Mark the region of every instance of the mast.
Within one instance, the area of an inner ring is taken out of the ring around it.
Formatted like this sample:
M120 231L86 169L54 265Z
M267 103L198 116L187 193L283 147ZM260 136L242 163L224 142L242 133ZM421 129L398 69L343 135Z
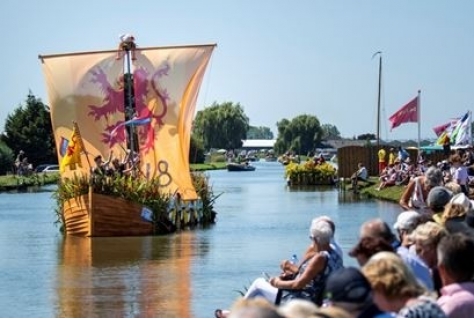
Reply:
M136 45L134 41L135 40L133 36L129 34L125 34L120 37L121 38L120 49L125 52L125 55L119 54L118 58L123 55L125 59L123 81L124 79L124 101L125 121L128 121L134 118L136 114L135 109L135 104L133 84L133 76L131 68L131 60L135 60L135 53ZM131 126L125 126L128 134L127 147L130 151L129 159L131 162L133 170L135 170L135 154L133 153L139 152L138 145L135 145L135 131L133 123Z
M374 57L379 54L379 64L378 85L378 89L377 110L377 128L376 126L377 132L376 136L377 140L377 148L381 147L380 146L380 121L381 95L381 91L382 71L382 53L383 52L379 51L372 56Z

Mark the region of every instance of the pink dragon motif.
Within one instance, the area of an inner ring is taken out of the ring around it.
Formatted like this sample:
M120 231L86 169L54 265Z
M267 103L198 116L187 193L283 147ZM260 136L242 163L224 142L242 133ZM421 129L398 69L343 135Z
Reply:
M135 116L139 118L149 118L153 120L148 124L136 127L138 131L141 152L147 153L154 148L155 126L154 121L159 126L165 125L163 121L167 113L169 97L167 90L158 87L158 82L162 77L167 76L170 69L169 63L164 63L151 77L145 68L136 68L133 75L134 83ZM91 83L97 84L105 96L102 105L88 105L90 111L87 115L93 117L96 122L104 118L108 121L109 117L114 114L124 114L124 86L123 75L114 87L108 80L107 76L103 69L98 67L91 72L92 76ZM106 126L101 134L101 141L106 144L112 147L116 144L123 143L126 139L126 131L123 119L113 124ZM148 108L148 102L153 96L157 97L161 111L158 115Z
M115 113L124 113L123 77L120 78L117 87L113 87L110 82L109 82L105 73L101 68L96 68L98 69L92 71L92 83L97 83L105 96L103 104L99 106L95 105L91 105L87 106L92 110L88 114L89 116L93 116L95 121L100 120L103 116L106 120L111 115Z

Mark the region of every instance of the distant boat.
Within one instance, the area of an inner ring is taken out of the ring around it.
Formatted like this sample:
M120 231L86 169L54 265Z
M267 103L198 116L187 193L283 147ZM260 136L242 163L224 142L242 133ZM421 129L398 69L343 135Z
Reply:
M256 167L246 163L228 163L227 166L228 171L255 171Z

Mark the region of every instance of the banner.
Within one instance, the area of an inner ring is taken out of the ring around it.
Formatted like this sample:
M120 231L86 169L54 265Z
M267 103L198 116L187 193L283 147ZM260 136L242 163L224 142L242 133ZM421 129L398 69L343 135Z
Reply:
M392 130L400 125L404 123L413 122L418 122L418 96L416 97L401 108L391 116L390 116L389 120L391 123L391 130Z
M452 133L450 137L451 145L456 146L461 146L471 144L472 139L471 128L471 118L469 110L460 120L458 120L453 129Z
M62 174L65 170L66 166L69 166L70 170L75 170L77 165L82 168L81 155L83 149L81 137L77 125L73 125L73 129L71 137L67 144L66 150L65 154L60 163L60 171Z

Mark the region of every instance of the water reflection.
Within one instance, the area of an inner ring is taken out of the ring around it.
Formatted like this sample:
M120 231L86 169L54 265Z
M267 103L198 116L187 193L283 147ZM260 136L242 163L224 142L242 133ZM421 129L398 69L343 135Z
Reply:
M190 317L191 288L190 268L194 237L193 232L183 232L175 236L151 237L97 238L85 238L65 237L60 243L58 261L58 279L56 287L58 302L56 317Z

